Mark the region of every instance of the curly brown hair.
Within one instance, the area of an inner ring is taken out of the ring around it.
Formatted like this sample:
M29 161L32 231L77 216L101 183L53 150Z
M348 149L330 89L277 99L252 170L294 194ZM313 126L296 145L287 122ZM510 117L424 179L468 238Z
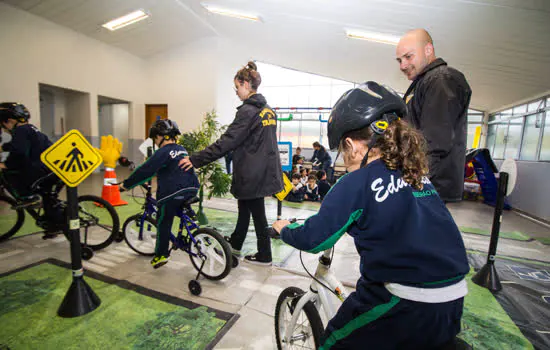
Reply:
M252 90L256 91L261 83L261 78L260 74L257 70L257 66L253 61L249 61L246 66L240 69L235 75L234 80L239 81L242 85L245 81L249 83Z
M421 133L412 127L405 121L401 119L391 123L383 134L378 139L373 147L379 149L381 160L385 163L386 167L392 170L399 170L402 172L404 181L416 189L421 190L423 187L422 178L428 175L428 162L426 154L426 142ZM343 141L348 137L354 140L360 140L367 144L374 134L370 127L366 127L358 130L351 131L343 135L340 146L342 150L347 150L348 145Z

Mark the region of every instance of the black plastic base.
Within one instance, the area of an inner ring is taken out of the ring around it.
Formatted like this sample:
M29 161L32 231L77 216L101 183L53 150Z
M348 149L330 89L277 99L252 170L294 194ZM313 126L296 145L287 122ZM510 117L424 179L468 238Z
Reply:
M472 281L477 284L488 289L492 292L497 292L501 290L502 286L499 279L496 268L495 268L494 264L486 264L472 277Z
M82 276L78 277L74 277L73 281L58 310L58 315L61 317L70 318L84 315L96 309L101 303L101 301L88 284L84 280Z

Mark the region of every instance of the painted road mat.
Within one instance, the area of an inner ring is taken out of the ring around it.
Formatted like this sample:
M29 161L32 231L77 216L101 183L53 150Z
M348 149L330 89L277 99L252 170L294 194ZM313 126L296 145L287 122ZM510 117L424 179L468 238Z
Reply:
M101 305L95 310L83 316L72 318L62 318L57 315L57 311L72 281L70 265L54 259L48 259L35 264L0 275L0 296L2 303L0 310L0 349L192 349L211 349L218 342L239 316L203 306L158 292L124 281L118 280L87 270L85 280L101 300Z

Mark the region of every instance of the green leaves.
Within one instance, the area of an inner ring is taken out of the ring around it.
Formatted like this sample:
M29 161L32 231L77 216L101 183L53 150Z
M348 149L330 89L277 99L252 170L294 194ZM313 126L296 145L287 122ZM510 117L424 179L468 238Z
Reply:
M218 116L215 109L205 114L204 118L200 126L197 130L185 133L178 139L178 144L182 145L188 152L191 155L196 152L201 151L216 141L219 136L225 131L226 126L222 126L217 120ZM229 190L231 182L231 176L226 174L221 164L217 162L213 162L196 170L201 187L207 190L207 195L209 200L212 196L224 196Z

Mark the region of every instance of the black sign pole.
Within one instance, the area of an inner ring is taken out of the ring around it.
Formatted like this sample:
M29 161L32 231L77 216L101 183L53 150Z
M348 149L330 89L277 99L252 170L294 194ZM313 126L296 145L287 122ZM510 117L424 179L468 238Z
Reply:
M501 220L502 222L502 214L504 206L505 198L507 191L509 174L505 172L501 172L499 177L495 211L493 221L490 244L488 254L487 262L472 278L473 282L488 289L493 292L499 292L502 288L496 269L494 265L499 235Z
M67 216L69 225L67 233L70 240L72 269L73 281L62 302L58 310L59 316L68 318L82 316L96 309L102 302L83 278L84 272L82 265L80 234L80 221L78 215L78 196L76 187L67 187Z

